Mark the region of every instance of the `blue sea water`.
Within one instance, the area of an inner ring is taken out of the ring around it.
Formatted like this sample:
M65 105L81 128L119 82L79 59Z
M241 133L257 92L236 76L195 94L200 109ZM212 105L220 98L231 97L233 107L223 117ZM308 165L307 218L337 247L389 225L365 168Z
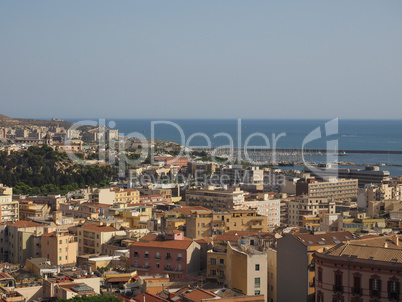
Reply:
M313 140L303 147L309 149L325 149L329 140L338 140L338 150L369 150L402 151L402 120L339 120L337 132L326 138L325 124L330 120L289 120L235 119L178 119L168 120L138 119L106 119L106 127L113 120L120 134L125 135L135 132L139 135L159 140L172 141L189 146L206 146L208 138L213 148L230 144L229 135L232 140L234 147L243 147L246 141L248 146L261 147L265 146L272 147L274 142L273 135L277 136L282 135L277 141L276 148L281 149L300 149L303 145L303 141L314 129L319 128L322 138ZM358 165L371 164L387 164L402 165L402 154L359 154L348 153L347 156L339 157L339 160L352 162ZM394 175L402 175L402 167L386 167L382 168L390 171ZM79 121L75 119L66 119L75 122ZM264 134L269 142L262 138ZM99 118L92 121L99 122ZM189 140L191 135L195 136ZM321 158L317 158L318 163ZM224 133L227 135L218 134Z

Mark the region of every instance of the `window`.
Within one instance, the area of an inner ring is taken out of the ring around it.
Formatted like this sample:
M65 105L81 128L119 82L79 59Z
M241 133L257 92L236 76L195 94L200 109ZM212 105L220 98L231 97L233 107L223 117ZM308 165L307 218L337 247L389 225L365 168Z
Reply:
M255 278L254 281L255 288L259 288L260 286L260 278Z
M59 253L63 252L62 251L61 247L60 249L59 247Z
M65 260L69 259L68 258L68 256L65 256Z
M166 254L166 260L170 260L171 259L171 255L168 251Z
M318 282L322 282L323 271L321 267L318 267L318 276L317 280L318 278Z
M258 290L256 290L255 293L255 295L260 295L260 291Z
M146 251L145 252L144 258L149 258L149 253L150 252Z
M65 243L67 244L67 239L65 239Z
M224 265L224 259L222 257L220 260L220 265Z
M178 252L177 261L182 261L182 255L183 254L179 253Z
M216 265L216 258L210 258L210 264L212 265Z
M394 300L398 301L399 300L400 292L400 284L398 279L394 277L388 281L388 297L390 300Z
M138 251L134 251L133 257L139 257Z
M59 256L59 261L61 261L61 256Z
M360 295L362 294L361 283L361 275L360 273L357 273L353 274L353 283L352 294L356 295Z
M379 276L377 275L373 275L369 280L369 288L370 296L373 297L380 298L381 296L381 280Z
M62 244L62 240L59 240L59 244Z
M68 250L67 246L65 249L65 252L69 251Z
M216 276L216 270L211 270L210 272L210 276Z
M158 263L156 263L156 268L159 268L160 266L160 264Z
M333 291L336 292L343 292L343 279L342 281L343 273L339 270L338 270L334 272L334 282Z
M99 239L99 234L97 234L97 239Z
M160 252L156 252L155 255L155 259L160 259Z
M255 266L255 271L259 271L260 270L260 266L261 265L257 264Z

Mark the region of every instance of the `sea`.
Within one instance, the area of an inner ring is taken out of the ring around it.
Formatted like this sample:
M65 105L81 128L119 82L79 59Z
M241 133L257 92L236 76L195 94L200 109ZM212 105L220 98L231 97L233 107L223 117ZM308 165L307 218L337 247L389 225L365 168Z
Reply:
M242 148L247 145L248 149L257 148L272 148L289 150L300 149L333 149L334 144L337 145L337 149L346 151L344 156L339 156L338 161L355 163L347 168L362 168L366 165L379 165L381 170L389 170L392 176L402 176L402 154L392 154L392 151L402 151L402 120L348 120L344 119L324 120L318 119L314 120L304 119L172 119L168 120L156 119L86 119L98 124L104 123L108 128L118 129L120 135L138 137L152 138L156 140L172 141L188 147L204 147L215 148L232 145L236 148ZM381 154L369 153L348 153L348 150L380 150L385 152ZM309 162L322 163L327 160L325 154L321 156L310 156ZM84 121L75 119L65 119L73 122Z

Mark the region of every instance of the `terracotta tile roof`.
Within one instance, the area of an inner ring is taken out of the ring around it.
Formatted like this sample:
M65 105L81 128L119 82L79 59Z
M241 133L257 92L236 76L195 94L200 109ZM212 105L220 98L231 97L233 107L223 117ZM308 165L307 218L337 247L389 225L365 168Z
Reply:
M114 232L118 230L113 227L109 226L99 226L92 224L86 224L80 227L83 229L90 230L100 232Z
M294 236L297 239L303 244L307 246L332 245L336 245L346 241L353 240L357 239L356 235L352 234L351 232L343 231L337 232L329 232L320 234L320 233L313 234L309 233L303 233L297 232L290 235Z
M371 246L384 247L385 243L390 248L398 249L402 249L402 241L399 236L395 235L391 236L378 236L368 235L370 236L365 236L360 239L353 242L353 244ZM397 241L398 245L396 243Z
M45 226L43 225L35 222L29 221L22 220L12 223L8 223L9 226L19 227L20 228L30 227Z
M143 242L139 241L134 243L129 246L131 247L148 247L169 249L186 250L190 247L189 246L194 242L191 240L167 240L163 241L159 241Z
M176 208L168 211L171 212L175 212L187 215L191 214L191 211L198 210L203 210L207 211L212 212L210 209L200 206L183 206L180 208Z
M148 293L143 293L133 298L135 301L142 302L144 301L149 302L166 301L168 302L169 301L162 298L152 294ZM144 298L145 295L145 300Z
M402 264L402 249L389 248L374 246L366 246L355 244L353 241L353 244L341 244L334 247L330 249L324 253L325 255L345 257L346 258L367 260L388 262L392 262Z
M164 236L162 235L154 234L150 233L140 238L139 241L145 242L158 241L162 241L164 240Z
M186 299L192 301L196 302L200 302L204 299L210 299L214 298L219 297L219 296L211 292L198 288L194 290L193 290L190 292L184 292L182 296Z
M204 237L195 241L198 243L210 243L214 241L210 238L208 237Z

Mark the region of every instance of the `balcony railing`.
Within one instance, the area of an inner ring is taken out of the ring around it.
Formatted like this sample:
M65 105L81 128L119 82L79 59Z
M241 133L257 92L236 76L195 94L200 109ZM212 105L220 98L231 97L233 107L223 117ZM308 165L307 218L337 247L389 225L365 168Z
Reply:
M137 266L139 265L135 266L134 264L133 268L137 269L135 270L144 271L148 271L150 268L149 264L148 266Z
M344 287L341 285L333 285L333 290L334 292L338 292L343 293L344 291Z
M165 259L167 260L171 260L173 258L170 256L166 256Z
M353 295L362 295L362 289L360 288L351 288L351 291Z
M388 299L392 301L399 301L400 293L398 292L389 292L388 295Z
M170 267L164 267L164 271L167 272L183 272L183 270L181 269L177 269Z
M370 290L370 297L373 297L380 298L381 294L382 293L378 290Z
M135 258L139 258L139 254L134 254L133 257Z

